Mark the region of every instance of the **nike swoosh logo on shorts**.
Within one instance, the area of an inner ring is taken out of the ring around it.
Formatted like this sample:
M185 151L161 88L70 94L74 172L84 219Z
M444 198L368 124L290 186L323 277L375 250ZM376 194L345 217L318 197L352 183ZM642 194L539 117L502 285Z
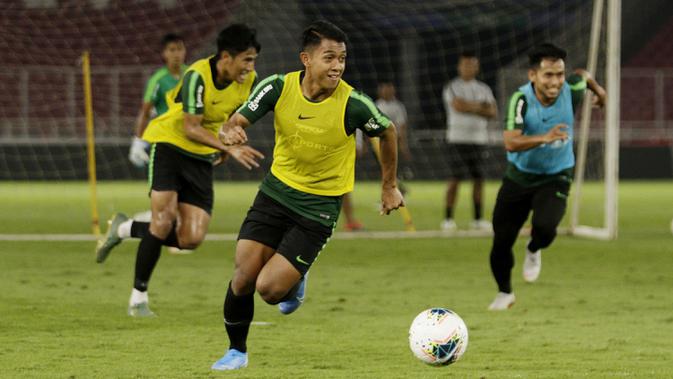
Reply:
M310 264L302 259L300 255L295 257L298 262L308 266L309 264L310 266Z

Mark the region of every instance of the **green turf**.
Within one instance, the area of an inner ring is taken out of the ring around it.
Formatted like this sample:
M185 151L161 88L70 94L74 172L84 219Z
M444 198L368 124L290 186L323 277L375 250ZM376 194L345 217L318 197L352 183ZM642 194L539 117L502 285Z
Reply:
M620 239L609 243L561 236L545 254L540 282L526 286L520 277L520 265L514 268L514 286L518 302L509 312L493 313L485 310L496 291L488 265L489 239L332 240L311 271L306 304L294 315L285 316L257 299L255 320L273 323L252 327L249 341L250 367L238 373L216 373L208 368L227 348L221 313L222 301L232 269L233 242L207 242L192 256L163 255L150 288L151 307L160 317L147 320L129 319L125 314L132 278L136 242L126 242L116 249L104 265L95 265L91 242L3 242L0 252L0 377L127 378L243 377L248 378L421 378L444 377L469 378L584 378L623 377L670 378L673 341L673 237L669 232L671 182L625 182L620 185ZM83 183L1 183L0 195L9 200L0 213L1 233L83 233L88 231L88 190ZM470 330L470 343L463 359L450 367L432 368L418 362L407 348L407 328L417 313L433 306L450 307L462 316ZM255 192L255 184L219 184L212 232L235 232ZM442 218L442 183L412 183L409 206L420 229L435 229ZM121 210L133 213L147 206L142 183L102 183L99 189L102 216ZM376 215L377 184L359 185L355 196L358 214L370 229L401 229L399 216L383 218ZM469 217L468 191L462 191L458 217L464 225ZM596 218L600 218L593 208L600 199L599 192L589 187L590 203L584 207ZM488 186L488 209L492 208L497 182ZM520 263L524 240L516 244L517 259Z

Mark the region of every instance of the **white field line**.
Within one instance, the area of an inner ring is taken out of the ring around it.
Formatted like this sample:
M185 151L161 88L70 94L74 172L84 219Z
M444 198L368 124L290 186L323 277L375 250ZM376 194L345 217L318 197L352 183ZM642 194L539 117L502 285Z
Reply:
M476 238L491 237L493 232L478 230L459 230L452 232L447 232L436 230L426 230L413 232L401 231L372 231L350 232L335 232L333 239L349 240L364 239L413 239L436 238ZM45 242L58 241L63 242L76 241L94 241L97 239L91 234L0 234L0 241L41 241ZM205 237L207 241L236 241L237 237L237 233L228 233L226 234L209 234ZM524 228L519 235L525 236L530 235L530 229ZM558 234L568 234L567 228L558 228Z

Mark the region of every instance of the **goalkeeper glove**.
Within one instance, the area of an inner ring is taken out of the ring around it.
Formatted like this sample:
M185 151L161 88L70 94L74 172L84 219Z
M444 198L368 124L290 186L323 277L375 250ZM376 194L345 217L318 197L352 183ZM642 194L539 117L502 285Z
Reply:
M149 160L149 156L147 152L149 145L146 141L134 136L132 142L128 157L131 162L135 166L139 168L143 168L148 165Z

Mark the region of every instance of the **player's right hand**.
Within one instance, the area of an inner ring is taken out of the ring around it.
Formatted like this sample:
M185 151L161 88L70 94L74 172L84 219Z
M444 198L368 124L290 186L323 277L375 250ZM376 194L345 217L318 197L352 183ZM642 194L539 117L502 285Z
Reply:
M400 191L397 187L392 187L388 188L383 188L381 196L381 204L380 215L389 215L391 211L395 210L405 205L403 196Z
M225 153L232 157L240 164L249 170L255 167L259 167L259 162L258 164L257 159L264 159L264 155L257 150L247 145L238 145L234 146L229 146L225 149Z
M149 160L149 156L147 152L147 148L149 147L149 143L135 136L133 138L128 157L133 165L139 168L143 168L148 165Z
M558 140L564 140L568 138L568 134L567 131L568 125L564 124L557 124L550 130L546 133L545 138L545 142L548 143Z
M247 142L247 135L242 127L238 125L230 126L226 124L221 127L219 131L218 136L224 145L228 146L235 145L239 145L243 144Z

